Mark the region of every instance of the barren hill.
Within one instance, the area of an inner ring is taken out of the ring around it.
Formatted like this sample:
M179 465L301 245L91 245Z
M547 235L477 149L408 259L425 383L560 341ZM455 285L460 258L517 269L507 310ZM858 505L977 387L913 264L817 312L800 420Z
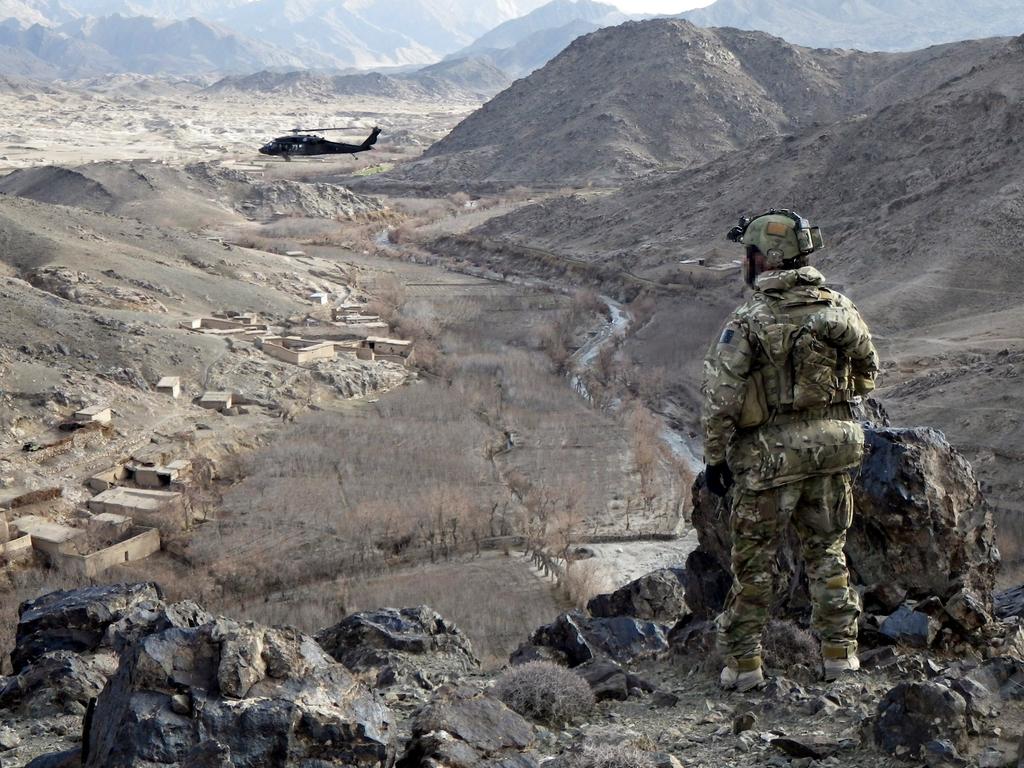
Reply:
M601 183L637 176L655 169L698 165L759 139L798 131L813 124L833 121L929 90L948 78L969 70L972 62L998 45L998 41L982 41L899 55L806 49L762 33L725 29L703 29L679 20L653 20L603 29L578 39L546 66L498 95L426 152L423 158L397 171L394 177L411 182L437 181L503 184L562 185L586 181Z
M95 212L128 216L162 225L183 227L194 231L226 220L246 218L266 219L277 213L330 218L351 216L379 210L381 204L374 199L354 194L343 187L281 180L265 182L244 173L201 164L180 168L152 162L103 162L72 168L47 166L15 171L0 179L0 195L12 195L51 204L72 206Z
M1024 408L1017 373L1021 361L1024 291L1017 279L1024 208L1024 37L1002 42L991 55L978 58L972 68L921 96L831 125L809 128L797 135L767 139L693 169L652 175L608 196L577 196L534 205L475 230L472 237L526 245L551 254L548 263L586 262L611 285L634 291L646 285L668 293L653 323L642 333L639 360L651 365L667 365L676 403L686 410L695 402L700 358L716 327L742 296L738 273L678 264L684 258L707 258L709 266L727 266L742 253L723 238L738 215L785 204L813 217L825 229L828 245L818 264L856 300L872 324L890 368L883 379L885 400L903 423L931 423L947 430L954 442L969 451L1000 498L1009 499L1024 441L1019 421L1005 416Z

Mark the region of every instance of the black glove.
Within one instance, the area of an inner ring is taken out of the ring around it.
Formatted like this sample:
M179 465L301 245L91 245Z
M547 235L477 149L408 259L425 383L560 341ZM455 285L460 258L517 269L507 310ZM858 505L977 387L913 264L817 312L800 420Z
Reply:
M706 486L712 493L718 496L725 496L734 483L733 475L726 462L724 461L719 463L706 466L705 474Z

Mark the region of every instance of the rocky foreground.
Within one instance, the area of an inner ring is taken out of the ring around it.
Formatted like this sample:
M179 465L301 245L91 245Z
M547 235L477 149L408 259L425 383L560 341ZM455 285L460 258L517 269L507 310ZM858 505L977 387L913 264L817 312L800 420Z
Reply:
M655 572L533 631L497 677L483 673L469 641L458 628L427 607L357 613L313 636L285 627L267 627L211 615L193 602L167 604L155 583L92 587L44 595L21 606L11 677L0 679L0 763L5 766L112 768L174 766L193 768L362 766L530 768L542 764L560 766L896 766L1024 766L1024 588L992 595L998 553L991 544L991 521L970 467L935 431L878 429L871 433L871 452L857 485L858 522L849 548L853 571L863 589L865 608L861 632L864 672L827 685L818 681L818 646L800 625L807 617L801 577L779 585L778 614L765 636L771 677L764 689L745 694L719 692L709 621L731 578L716 510L697 485L695 521L703 544L682 569ZM783 546L782 556L800 563L792 548Z

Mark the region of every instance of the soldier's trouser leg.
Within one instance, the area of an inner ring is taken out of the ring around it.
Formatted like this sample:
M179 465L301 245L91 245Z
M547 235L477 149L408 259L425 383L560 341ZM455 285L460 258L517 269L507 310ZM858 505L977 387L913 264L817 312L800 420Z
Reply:
M813 605L812 624L822 638L824 655L828 658L846 658L857 654L858 619L861 613L859 596L851 586L844 551L847 531L852 521L853 507L851 480L846 473L805 479L801 484L801 496L793 515L793 522L801 541Z
M731 523L733 539L732 556L733 585L723 612L717 619L719 652L727 658L738 660L760 657L762 631L768 619L773 589L773 564L776 548L775 540L778 527L778 511L777 494L775 490L755 492L736 489L733 497Z

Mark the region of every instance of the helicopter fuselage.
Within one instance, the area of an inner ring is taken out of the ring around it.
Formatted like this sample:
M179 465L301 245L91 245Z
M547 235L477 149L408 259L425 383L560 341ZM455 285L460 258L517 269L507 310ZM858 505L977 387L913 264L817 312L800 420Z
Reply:
M361 144L352 144L330 141L320 136L297 134L282 136L273 139L258 150L262 154L283 156L337 154L352 154L367 151L372 149L380 130L375 128L369 137Z

